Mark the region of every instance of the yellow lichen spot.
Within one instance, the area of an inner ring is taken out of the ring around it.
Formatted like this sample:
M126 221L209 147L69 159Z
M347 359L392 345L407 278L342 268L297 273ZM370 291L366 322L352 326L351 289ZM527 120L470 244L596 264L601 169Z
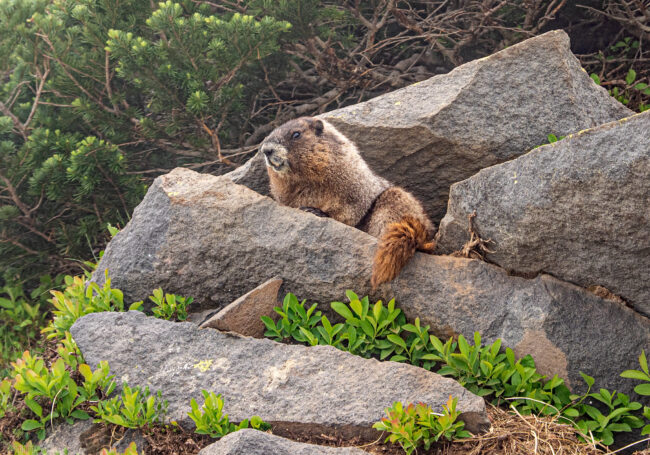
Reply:
M397 106L401 105L401 101L397 101L393 104Z
M169 192L166 194L170 197L178 196L179 194L179 192L175 191L171 191L173 192Z
M206 372L211 366L213 362L212 360L204 360L199 362L192 366L202 372Z

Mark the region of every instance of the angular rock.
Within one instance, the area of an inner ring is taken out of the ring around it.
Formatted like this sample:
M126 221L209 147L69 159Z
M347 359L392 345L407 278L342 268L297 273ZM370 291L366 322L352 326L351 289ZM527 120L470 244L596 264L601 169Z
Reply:
M468 179L452 186L447 214L441 222L438 237L439 248L443 253L459 249L468 239L468 215L475 211L474 226L481 237L494 240L485 259L519 274L533 275L544 272L584 287L600 285L627 301L640 312L650 317L650 111L567 137L563 140L534 150L514 160L485 169Z
M512 159L538 145L546 143L548 134L565 135L634 114L591 80L569 48L569 39L565 32L557 30L527 40L490 56L461 65L452 71L359 104L326 113L321 115L356 143L364 158L375 172L410 191L418 197L433 220L438 222L444 214L451 184L468 178L483 168ZM237 170L236 181L264 194L268 194L268 184L261 157L257 156L251 160L246 169Z
M145 316L142 312L132 311L125 313L97 313L80 318L70 330L87 363L93 366L106 359L118 380L160 391L169 402L168 418L190 428L194 424L187 415L192 397L202 402L201 389L222 393L225 402L224 411L236 422L257 415L274 426L275 433L309 434L316 431L337 435L360 435L365 438L376 439L378 433L370 427L385 415L383 411L395 401L427 403L440 413L449 395L459 398L458 407L471 432L476 431L483 425L489 426L483 399L471 393L452 380L413 366L399 363L364 359L328 346L311 347L281 344L268 339L262 340L209 330L200 330L191 323L175 323Z
M206 447L199 452L199 455L318 455L367 455L367 452L354 448L339 448L319 446L311 444L301 443L260 431L249 429L244 429L225 436L217 442Z
M269 316L273 314L273 308L278 306L278 292L283 281L279 278L275 277L267 281L225 307L198 327L203 328L212 328L224 331L232 331L245 336L249 336L257 338L264 338L265 326L261 320L261 316Z
M102 281L107 267L114 287L123 290L127 301L143 300L154 288L161 287L166 291L194 297L208 307L222 307L280 271L284 282L281 294L289 291L301 298L326 303L344 298L346 288L365 296L370 290L371 266L377 240L363 232L335 221L283 206L225 178L199 174L185 169L179 169L156 179L126 227L109 243L93 278ZM519 354L532 354L543 371L560 374L580 390L580 370L599 379L599 386L631 392L634 382L619 377L619 372L636 366L641 348L650 353L650 322L630 309L548 276L540 276L533 280L508 275L498 267L479 261L417 253L394 282L380 288L373 298L394 298L410 319L419 317L440 335L460 333L470 337L478 329L486 341L503 338L504 346L516 347Z

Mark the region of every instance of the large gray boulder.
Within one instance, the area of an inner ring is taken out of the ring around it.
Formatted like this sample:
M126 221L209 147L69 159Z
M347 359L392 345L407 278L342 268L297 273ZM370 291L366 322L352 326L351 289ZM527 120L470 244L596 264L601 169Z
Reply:
M527 40L490 56L461 65L446 75L440 75L359 104L320 115L355 142L371 168L385 178L409 190L420 199L431 218L437 222L444 215L451 184L470 177L481 169L519 156L535 146L546 143L548 134L565 135L631 115L631 111L610 96L605 89L596 85L581 67L579 62L570 50L568 37L564 31L557 30ZM234 180L267 195L268 184L261 156L252 159L245 169L235 171Z
M102 360L106 360L119 382L125 381L132 386L148 386L154 391L160 390L169 403L168 418L186 427L195 425L188 416L192 397L202 404L202 389L223 394L225 411L235 423L255 415L272 424L276 434L307 434L321 432L336 436L360 435L369 440L377 439L377 432L371 426L385 416L385 409L397 401L406 403L425 402L439 413L450 395L458 398L458 409L471 432L489 428L484 400L466 390L453 380L407 364L364 359L329 346L311 347L283 344L267 339L256 339L211 330L200 330L192 323L176 323L145 316L142 312L133 311L125 313L96 313L82 317L71 327L71 333L87 363L94 367Z
M177 169L169 174L157 178L127 225L109 244L94 276L100 283L104 278L104 269L108 268L113 286L123 290L127 301L142 300L155 288L196 298L197 306L221 308L266 280L278 275L284 280L281 295L289 291L302 298L325 303L343 298L346 288L363 295L370 292L371 263L378 240L363 232L335 221L283 206L225 178L199 174L185 169ZM619 377L620 372L636 365L641 348L650 353L650 322L625 306L598 297L578 287L544 275L531 280L508 275L503 269L480 261L417 253L395 281L380 288L373 297L394 298L410 319L419 317L439 335L463 334L470 337L477 329L488 342L500 338L520 355L533 354L541 370L549 374L558 373L580 391L580 370L599 379L599 386L630 392L634 382Z
M244 429L225 436L217 442L206 447L199 452L199 455L316 455L367 455L367 453L359 449L349 447L345 448L339 448L319 446L311 444L300 443L274 435L250 429Z
M441 222L438 241L441 252L450 252L460 248L468 239L468 215L476 211L473 225L481 237L492 240L486 259L516 273L531 275L544 272L584 287L599 285L622 297L641 313L650 316L650 111L570 136L563 140L534 150L514 160L485 169L468 179L452 186L447 214Z

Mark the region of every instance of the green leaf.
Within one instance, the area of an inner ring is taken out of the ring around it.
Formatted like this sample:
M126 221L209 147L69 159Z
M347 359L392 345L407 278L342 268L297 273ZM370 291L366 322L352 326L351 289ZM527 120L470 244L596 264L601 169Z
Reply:
M649 376L645 373L641 371L635 370L625 370L620 376L624 378L635 379L645 381L650 381L650 376Z
M373 315L375 320L378 321L380 320L382 312L383 306L381 301L377 301L373 308Z
M607 426L607 427L610 431L615 432L629 432L633 429L628 424L624 423L612 423Z
M26 420L22 423L21 428L25 431L31 431L38 428L42 428L43 426L44 425L39 422L35 420L30 419Z
M72 412L71 415L73 417L80 420L88 420L90 417L88 413L82 410L77 409Z
M590 76L594 82L598 85L602 84L601 83L600 79L598 75L594 73L591 73Z
M358 300L359 300L358 296L351 290L346 290L345 293L349 301Z
M357 300L354 300L349 303L351 309L355 312L357 316L362 317L363 313L363 307L361 301Z
M602 431L601 436L601 443L607 446L613 444L614 440L612 432L606 429Z
M467 359L469 358L469 346L466 340L463 335L459 335L458 340L458 346L463 356Z
M645 383L647 384L640 384L635 387L634 390L637 394L645 396L650 396L650 383Z
M401 347L406 350L407 348L405 341L399 336L395 334L389 334L387 337L391 342Z
M337 313L345 319L347 320L354 319L354 316L348 307L348 306L341 302L332 302L331 304L331 308Z
M580 414L578 410L574 408L568 408L563 411L563 414L567 416L568 417L578 417Z
M635 81L636 77L636 71L631 68L630 68L626 76L625 80L628 85L630 85Z
M430 341L433 346L438 352L442 353L444 352L444 348L442 342L436 337L432 335L430 337Z
M373 337L374 335L374 330L372 326L368 321L369 320L365 319L360 322L360 324L361 328L368 337Z
M590 387L592 387L595 381L593 377L587 375L582 372L579 372L586 384Z
M40 417L43 417L43 411L41 406L35 401L31 399L25 399L24 401L25 403L29 408L35 414Z
M650 375L650 374L646 357L645 352L643 349L642 352L639 357L639 362L642 369L646 374L646 375Z

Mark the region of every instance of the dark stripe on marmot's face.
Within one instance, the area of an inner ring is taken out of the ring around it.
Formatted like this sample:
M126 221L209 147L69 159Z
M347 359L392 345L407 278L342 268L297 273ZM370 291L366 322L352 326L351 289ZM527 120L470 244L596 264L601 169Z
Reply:
M325 126L321 120L307 117L303 117L288 122L275 129L263 142L260 148L269 169L278 173L294 172L301 176L307 177L313 170L313 156L316 151L321 152L337 147L323 147L323 142L330 142L325 138L324 131Z

